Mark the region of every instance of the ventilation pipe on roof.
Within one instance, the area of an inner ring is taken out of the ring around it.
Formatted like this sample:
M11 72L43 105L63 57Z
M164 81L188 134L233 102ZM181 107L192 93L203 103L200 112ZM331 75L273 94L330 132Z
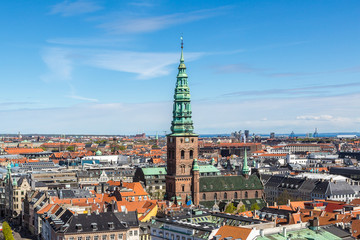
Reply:
M282 232L282 234L286 239L287 231L286 227L283 227Z

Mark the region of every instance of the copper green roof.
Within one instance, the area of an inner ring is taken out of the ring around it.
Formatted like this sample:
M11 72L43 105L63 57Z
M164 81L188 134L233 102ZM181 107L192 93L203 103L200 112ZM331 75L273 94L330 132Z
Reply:
M255 239L258 240L285 240L289 239L290 235L292 236L291 239L302 240L310 240L308 239L317 240L339 240L343 238L338 237L335 235L331 234L331 233L321 229L315 231L310 229L305 228L307 229L304 229L293 231L288 230L285 238L282 234L282 233L273 234L262 237L260 236Z
M216 166L210 165L201 165L199 166L200 170L199 172L202 173L220 173L220 170L215 167Z
M247 190L258 190L263 189L263 186L259 178L255 175L252 175L247 178L243 176L223 176L205 177L201 177L199 181L200 188L200 192L230 191Z
M152 168L142 168L142 170L145 176L146 175L166 175L167 173L166 169L163 167L154 167Z

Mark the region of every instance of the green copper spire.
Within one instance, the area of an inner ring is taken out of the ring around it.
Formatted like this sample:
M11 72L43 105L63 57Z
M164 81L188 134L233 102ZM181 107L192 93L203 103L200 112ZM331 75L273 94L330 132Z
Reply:
M199 171L200 170L199 167L197 159L194 159L193 162L193 169L191 170L195 171Z
M183 40L181 36L181 52L180 63L178 68L178 72L175 91L174 97L173 112L173 118L171 128L172 135L193 135L194 126L193 128L193 122L191 118L192 110L191 112L190 95L190 90L188 84L188 77L186 73L186 67L184 62L183 49Z
M250 171L247 163L247 151L245 147L244 159L242 172L244 176L245 175L248 175Z

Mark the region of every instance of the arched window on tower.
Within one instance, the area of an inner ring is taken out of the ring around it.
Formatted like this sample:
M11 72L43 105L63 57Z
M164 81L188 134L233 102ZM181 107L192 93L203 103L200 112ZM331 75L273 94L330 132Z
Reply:
M217 199L217 193L214 193L214 200Z
M245 195L246 200L248 197L248 192L246 190Z
M206 194L204 192L202 198L204 200L206 200Z
M236 191L234 194L234 198L237 199L238 199L238 193Z
M193 150L190 150L190 159L193 159Z
M224 195L224 199L227 199L227 193L225 191Z
M181 152L181 159L184 159L185 155L185 151L183 149Z
M255 198L258 198L259 196L259 194L257 190L255 193Z

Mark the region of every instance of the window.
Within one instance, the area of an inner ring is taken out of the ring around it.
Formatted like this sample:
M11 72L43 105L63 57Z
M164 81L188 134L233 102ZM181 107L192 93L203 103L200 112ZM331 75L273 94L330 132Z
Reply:
M239 193L235 192L234 197L236 200L238 198L238 194Z
M129 236L133 236L133 231L130 230L129 232Z
M115 240L115 234L111 234L110 236L110 240Z
M255 194L255 198L258 198L259 196L258 191L256 191Z
M90 240L91 238L92 237L88 236L87 235L86 240Z
M118 234L118 240L122 240L123 238L123 234ZM156 234L156 230L153 230L153 233Z
M82 240L82 237L78 237L77 240Z
M185 185L182 185L182 192L186 191L185 190Z
M74 240L74 237L69 237L69 240Z
M190 150L190 159L193 159L193 150Z
M204 192L202 198L204 200L206 200L206 194Z
M102 238L102 240L107 240L107 235L103 235Z
M246 190L245 194L245 198L248 198L248 192Z
M184 159L185 155L185 151L183 149L181 152L181 159Z
M137 236L138 234L138 230L134 230L134 236Z
M224 195L224 199L227 199L227 193L225 191Z
M214 193L214 199L217 199L217 193Z

